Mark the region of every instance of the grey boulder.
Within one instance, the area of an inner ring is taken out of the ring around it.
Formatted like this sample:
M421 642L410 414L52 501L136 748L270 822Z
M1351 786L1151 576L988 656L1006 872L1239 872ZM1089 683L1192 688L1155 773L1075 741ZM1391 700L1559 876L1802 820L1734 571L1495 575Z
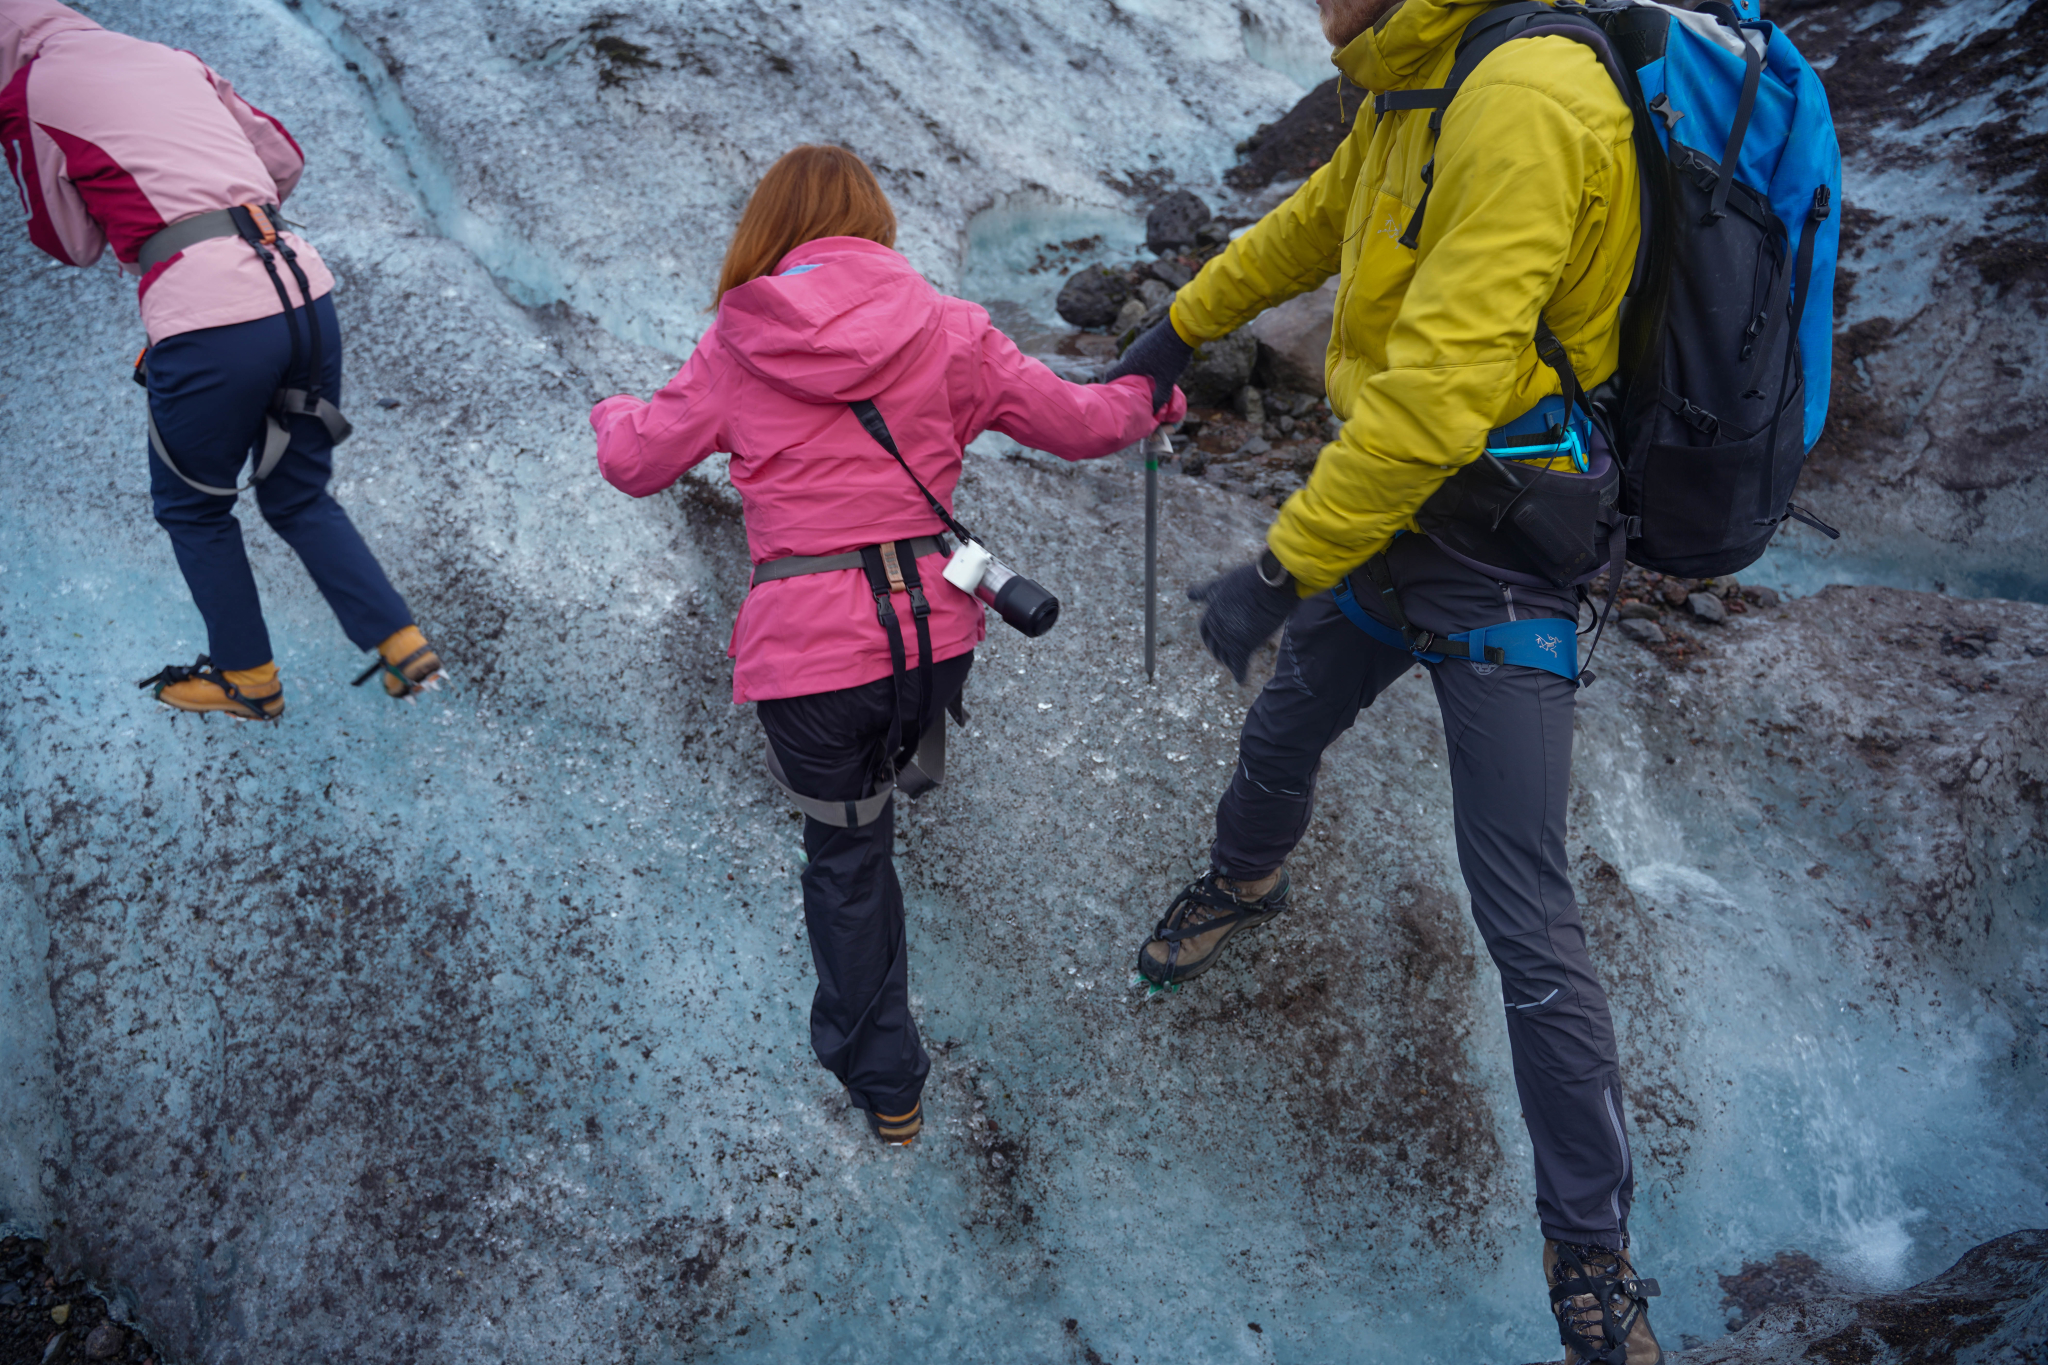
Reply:
M1060 317L1073 326L1084 328L1104 328L1114 323L1123 304L1131 295L1130 285L1123 272L1100 266L1091 266L1073 274L1062 288L1054 305Z
M1263 377L1268 387L1309 394L1324 392L1326 355L1332 328L1338 280L1334 277L1316 289L1262 312L1245 329L1266 348L1264 362L1268 372Z
M1146 226L1146 243L1155 252L1177 251L1197 244L1199 230L1211 219L1211 212L1199 197L1186 190L1176 190L1152 206L1147 215Z

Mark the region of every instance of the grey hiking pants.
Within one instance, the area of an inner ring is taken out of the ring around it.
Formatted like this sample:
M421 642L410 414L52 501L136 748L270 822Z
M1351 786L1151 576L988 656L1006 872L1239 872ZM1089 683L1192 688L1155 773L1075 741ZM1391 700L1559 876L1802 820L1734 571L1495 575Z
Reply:
M1567 872L1565 831L1576 683L1538 669L1448 659L1429 667L1446 734L1458 854L1477 925L1499 970L1518 1093L1534 1151L1538 1214L1546 1237L1619 1249L1624 1243L1633 1180L1613 1027L1603 987L1593 971ZM1342 615L1327 593L1304 602L1286 626L1275 673L1245 718L1237 767L1219 808L1211 862L1226 877L1252 881L1276 871L1307 829L1321 754L1382 691L1417 664L1413 657L1375 641ZM1570 615L1576 612L1569 593L1506 586L1458 563L1419 536L1405 536L1390 557L1403 608L1418 627L1447 634L1518 618ZM1361 574L1353 580L1362 604L1380 616L1370 583Z

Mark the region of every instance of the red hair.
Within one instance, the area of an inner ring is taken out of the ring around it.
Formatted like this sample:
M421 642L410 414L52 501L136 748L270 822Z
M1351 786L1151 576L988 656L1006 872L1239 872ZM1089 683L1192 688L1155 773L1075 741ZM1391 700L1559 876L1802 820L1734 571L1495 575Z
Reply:
M865 161L844 147L805 144L786 152L764 175L751 196L725 256L713 308L726 291L769 273L783 257L802 243L833 236L859 237L893 248L898 227L892 207Z

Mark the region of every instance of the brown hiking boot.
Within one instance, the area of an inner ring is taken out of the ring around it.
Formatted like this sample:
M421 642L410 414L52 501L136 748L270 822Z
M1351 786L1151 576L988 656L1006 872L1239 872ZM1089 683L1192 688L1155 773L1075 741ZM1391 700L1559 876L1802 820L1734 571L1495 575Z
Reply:
M1138 955L1138 972L1151 983L1164 986L1191 979L1215 964L1225 943L1238 931L1257 927L1290 908L1288 880L1283 869L1257 881L1238 882L1211 871L1179 894Z
M172 709L198 713L224 712L237 719L265 721L278 719L285 709L278 667L272 661L252 669L220 671L213 667L209 657L201 654L191 667L172 665L141 681L138 687L154 689L154 698Z
M1565 1365L1662 1365L1664 1355L1652 1329L1644 1299L1661 1293L1657 1280L1638 1278L1626 1254L1591 1245L1576 1245L1546 1239L1543 1262L1553 1312L1557 1315Z

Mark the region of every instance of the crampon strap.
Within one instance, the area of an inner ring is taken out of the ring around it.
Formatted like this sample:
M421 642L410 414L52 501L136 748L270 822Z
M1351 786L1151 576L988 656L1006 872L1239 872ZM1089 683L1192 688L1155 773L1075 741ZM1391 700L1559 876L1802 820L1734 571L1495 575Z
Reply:
M1627 1339L1644 1312L1643 1299L1661 1295L1656 1279L1619 1276L1595 1272L1575 1248L1559 1242L1560 1268L1569 1272L1550 1289L1550 1299L1559 1323L1561 1344L1573 1351L1588 1365L1627 1365ZM1599 1313L1601 1340L1594 1340L1578 1328L1578 1320L1594 1312ZM1594 1302L1581 1308L1570 1301L1589 1296Z

